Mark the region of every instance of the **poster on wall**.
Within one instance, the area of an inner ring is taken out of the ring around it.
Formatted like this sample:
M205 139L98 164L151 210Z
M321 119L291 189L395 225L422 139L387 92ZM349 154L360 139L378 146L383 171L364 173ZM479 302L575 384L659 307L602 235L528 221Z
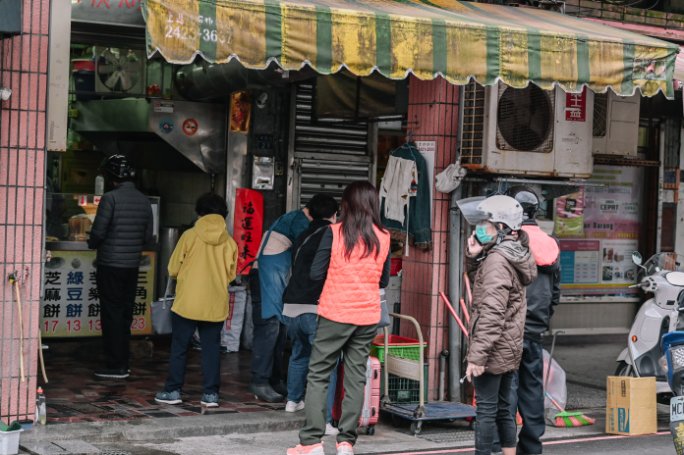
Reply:
M577 192L555 199L554 234L560 239L561 251L561 287L565 296L594 295L598 296L617 295L635 295L638 290L628 288L636 280L637 268L631 261L631 253L637 249L640 229L643 169L634 167L595 166L591 182L595 185L588 185Z
M96 282L95 251L51 251L51 259L45 266L43 278L43 293L41 299L41 332L43 337L84 337L101 335L100 306L98 289ZM147 335L152 333L150 308L153 297L156 256L156 252L143 252L143 258L139 269L131 331L133 335Z
M230 132L237 133L248 133L249 131L251 116L251 99L249 93L245 91L238 91L231 94L230 111L230 117L229 121L230 127Z
M260 246L263 229L263 196L261 192L247 188L238 188L236 193L233 237L238 246L238 254L237 271L239 275L247 275L251 268L251 264L256 258Z

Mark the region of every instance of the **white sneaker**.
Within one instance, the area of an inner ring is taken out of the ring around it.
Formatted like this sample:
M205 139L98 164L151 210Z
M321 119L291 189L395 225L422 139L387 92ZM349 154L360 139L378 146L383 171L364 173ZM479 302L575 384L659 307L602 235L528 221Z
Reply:
M299 411L304 409L305 407L305 402L303 401L296 402L292 401L288 401L286 404L285 411L291 413Z
M337 448L336 454L339 455L354 455L354 453L353 446L348 442L342 442L336 444L336 450Z
M326 436L333 435L337 435L339 432L339 430L330 423L327 423L326 426L325 434Z

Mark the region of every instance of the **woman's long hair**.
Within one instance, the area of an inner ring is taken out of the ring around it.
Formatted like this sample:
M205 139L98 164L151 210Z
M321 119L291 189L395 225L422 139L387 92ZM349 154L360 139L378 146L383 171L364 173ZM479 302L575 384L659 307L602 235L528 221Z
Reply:
M380 219L380 207L378 193L375 187L367 181L356 181L347 186L343 193L341 202L342 218L341 222L345 249L344 256L348 261L359 239L363 242L364 250L362 257L367 257L374 252L376 259L380 249L380 241L374 231L373 224L384 231Z

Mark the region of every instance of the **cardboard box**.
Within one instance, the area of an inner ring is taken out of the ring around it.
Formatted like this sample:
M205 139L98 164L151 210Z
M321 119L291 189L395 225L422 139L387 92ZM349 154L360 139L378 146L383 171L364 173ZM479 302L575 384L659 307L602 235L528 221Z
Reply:
M651 434L657 432L656 382L654 377L638 378L610 376L607 381L606 430L608 434L635 435Z

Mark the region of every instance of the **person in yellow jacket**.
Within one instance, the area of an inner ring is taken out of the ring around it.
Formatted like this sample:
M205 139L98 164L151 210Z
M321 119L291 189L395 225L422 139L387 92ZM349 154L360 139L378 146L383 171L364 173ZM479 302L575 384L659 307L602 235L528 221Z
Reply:
M184 381L187 353L193 333L198 329L202 350L203 393L200 404L209 407L217 407L219 400L220 372L220 336L223 325L229 314L228 284L236 277L237 256L238 250L236 243L226 230L227 205L223 198L213 193L206 193L197 200L195 210L199 217L194 226L182 235L170 259L168 266L169 277L177 279L176 295L172 308L172 337L168 376L163 390L155 395L155 402L170 404L182 404L181 392Z

